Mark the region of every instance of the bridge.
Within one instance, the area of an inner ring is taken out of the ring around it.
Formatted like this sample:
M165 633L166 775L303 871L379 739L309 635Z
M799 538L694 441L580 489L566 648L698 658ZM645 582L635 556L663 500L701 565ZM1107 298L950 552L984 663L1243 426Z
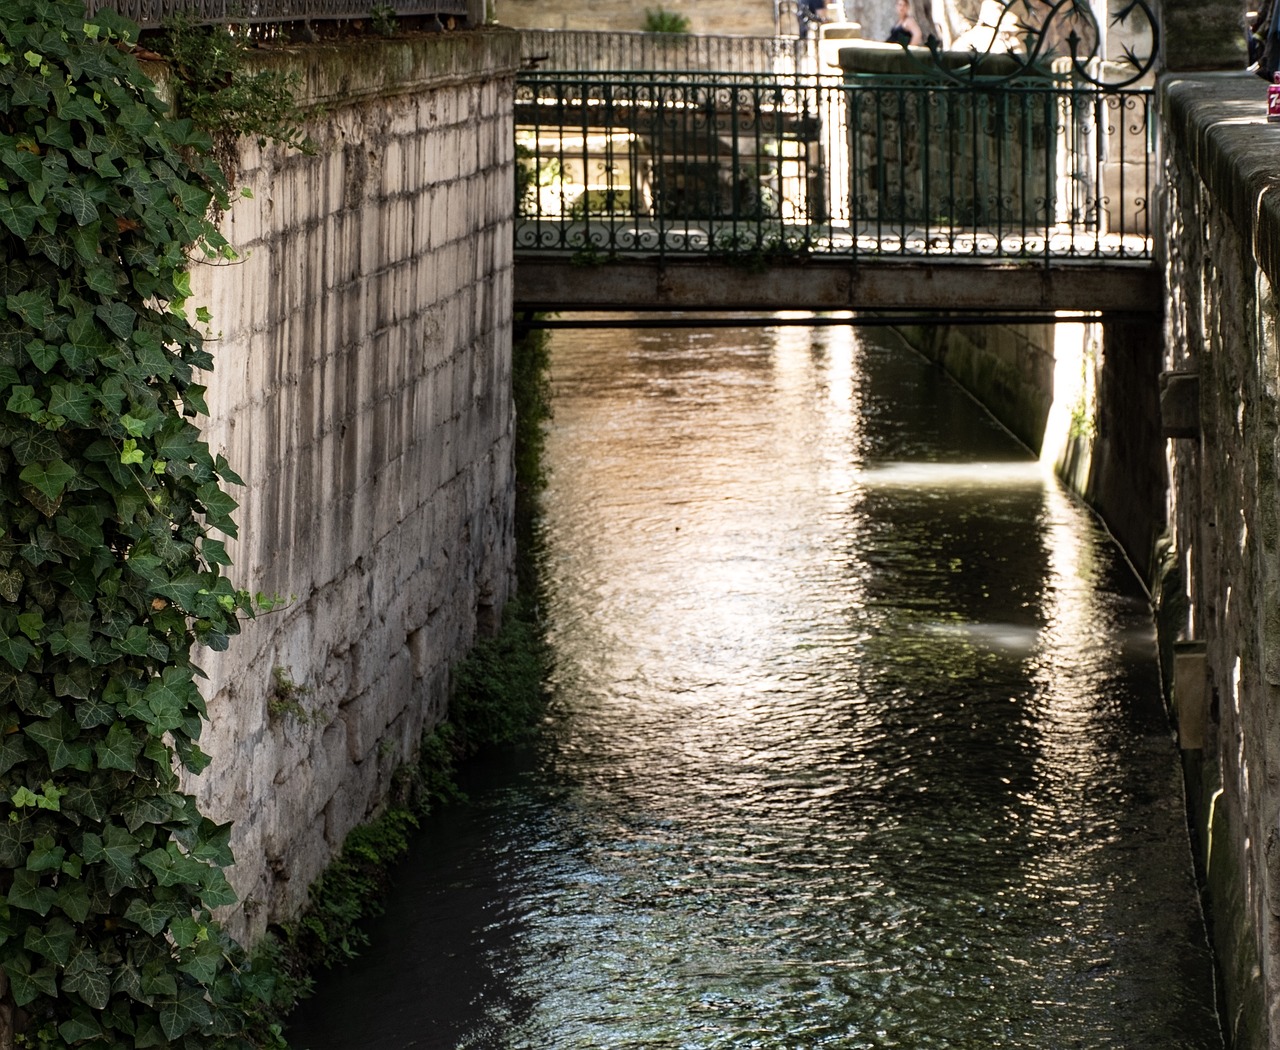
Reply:
M904 312L963 316L1154 315L1161 309L1150 209L1157 174L1151 72L1156 43L1154 18L1135 3L1124 61L1100 60L1101 32L1082 6L1068 26L1023 27L1021 51L999 49L995 36L985 51L887 45L837 37L818 44L725 38L662 42L649 34L528 33L515 104L517 131L516 309L523 311L650 310L752 312L784 310Z

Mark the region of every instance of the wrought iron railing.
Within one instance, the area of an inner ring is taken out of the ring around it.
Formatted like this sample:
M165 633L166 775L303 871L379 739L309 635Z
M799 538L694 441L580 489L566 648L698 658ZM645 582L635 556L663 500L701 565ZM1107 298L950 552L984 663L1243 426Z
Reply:
M770 37L610 31L521 29L521 57L527 66L546 71L590 71L607 72L630 71L725 71L734 73L791 74L805 68L806 59L811 62L813 41L801 41L794 37Z
M623 254L909 256L1028 258L1096 257L1151 258L1150 202L1155 175L1151 95L1148 89L1101 90L1093 85L1037 77L996 84L878 77L851 84L837 78L738 74L530 73L518 78L516 109L518 154L516 250L573 252L595 257Z
M368 20L374 7L389 8L397 17L436 16L461 18L467 16L468 0L329 0L86 0L89 13L102 9L114 10L145 29L158 28L178 17L188 17L196 23L257 25L301 21Z

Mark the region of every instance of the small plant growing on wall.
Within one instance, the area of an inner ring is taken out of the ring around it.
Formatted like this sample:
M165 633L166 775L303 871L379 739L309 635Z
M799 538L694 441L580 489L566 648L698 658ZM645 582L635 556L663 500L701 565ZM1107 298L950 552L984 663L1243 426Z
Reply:
M371 10L370 20L373 31L380 36L392 36L397 32L398 22L394 7L387 4L375 4Z
M645 9L644 31L653 33L686 34L690 31L690 23L687 17L677 12L668 11L660 6L655 9Z
M189 15L177 15L166 24L164 39L156 44L167 60L174 75L175 101L178 112L212 135L214 151L229 182L234 178L235 142L241 134L255 138L262 144L269 140L309 153L315 148L302 129L302 114L294 98L300 86L300 75L276 70L250 70L245 63L251 47L249 40L225 26L197 24Z
M289 716L304 724L310 724L316 720L318 713L307 708L304 702L312 693L311 689L294 681L288 670L282 666L273 667L271 692L268 701L268 712L272 719L282 719Z

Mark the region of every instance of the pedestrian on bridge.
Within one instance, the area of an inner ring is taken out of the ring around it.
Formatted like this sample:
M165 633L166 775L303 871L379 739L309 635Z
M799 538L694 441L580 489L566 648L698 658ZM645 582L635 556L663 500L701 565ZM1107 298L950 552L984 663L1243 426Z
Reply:
M913 15L909 0L896 0L896 22L890 30L887 38L888 42L903 45L920 45L924 43L925 36L919 23Z

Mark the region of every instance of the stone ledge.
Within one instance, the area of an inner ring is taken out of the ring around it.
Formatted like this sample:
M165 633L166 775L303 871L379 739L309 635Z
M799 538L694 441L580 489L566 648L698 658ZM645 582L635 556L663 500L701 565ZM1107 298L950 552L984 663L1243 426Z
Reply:
M489 83L497 79L514 76L520 65L520 34L504 27L486 27L472 30L394 38L361 36L332 42L266 47L249 53L249 61L255 68L302 74L298 102L305 107L345 107L362 100L394 97L461 82ZM139 63L165 94L169 70L167 61L146 61Z
M1234 72L1165 76L1160 85L1166 156L1188 163L1253 248L1258 263L1274 285L1280 277L1280 124L1271 125L1266 122L1266 83L1252 73Z

